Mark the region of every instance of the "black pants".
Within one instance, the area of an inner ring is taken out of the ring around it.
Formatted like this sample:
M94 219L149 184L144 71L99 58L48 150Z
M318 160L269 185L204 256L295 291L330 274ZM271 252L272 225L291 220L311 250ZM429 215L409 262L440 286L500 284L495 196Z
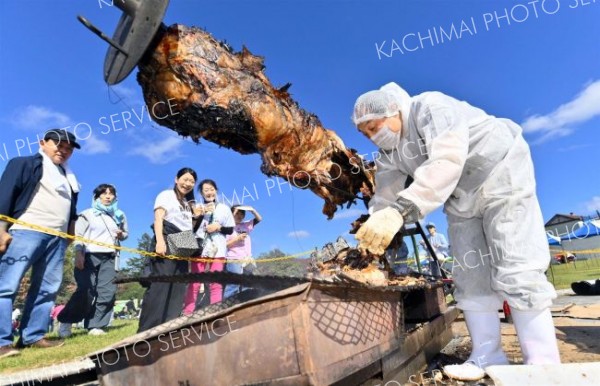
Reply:
M187 288L187 283L171 283L151 282L144 295L141 310L138 333L144 331L176 318L182 313L184 299ZM170 275L188 273L188 261L174 260L160 258L153 258L151 265L151 275Z
M112 253L86 253L85 256L84 270L74 269L74 274L77 285L77 289L59 315L58 320L64 323L77 323L83 319L85 329L103 328L108 326L114 306L117 287L114 281L116 275L115 266L115 255Z
M429 263L430 271L431 275L435 276L436 277L441 277L440 263L438 259L437 261L432 259L431 259Z

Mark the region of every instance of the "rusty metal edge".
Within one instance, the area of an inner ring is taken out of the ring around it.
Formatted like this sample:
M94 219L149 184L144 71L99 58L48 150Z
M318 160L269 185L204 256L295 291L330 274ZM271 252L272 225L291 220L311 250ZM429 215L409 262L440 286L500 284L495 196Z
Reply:
M262 305L270 305L277 308L288 307L287 300L296 303L299 295L301 302L307 301L311 290L340 291L347 293L348 291L374 293L365 288L355 288L332 287L318 283L305 283L290 288L220 310L211 314L199 316L184 316L142 333L132 336L94 353L87 355L96 356L109 350L123 349L127 350L130 345L142 340L152 339L165 332L175 331L188 326L212 320L223 316L232 314L237 311ZM300 378L292 377L297 380L303 379L312 385L327 385L348 378L348 367L342 363L347 359L338 361L327 366L316 369L308 350L310 345L307 339L306 327L309 323L300 308L290 309L294 336L294 342L298 358L298 364L300 368ZM355 353L355 357L364 355L369 357L382 358L400 349L403 345L405 335L399 334L374 347ZM351 374L361 373L367 375L363 368L370 367L369 373L378 366L381 370L382 363L379 359L376 365L370 364L358 366ZM279 382L285 380L280 378L262 382L258 384L280 384ZM272 302L279 299L287 299L282 302ZM422 338L419 346L425 343Z
M244 308L269 302L269 301L299 294L308 290L312 283L305 283L285 289L284 290L242 303L220 311L200 317L193 314L189 316L181 316L175 319L146 331L133 335L118 342L108 346L102 349L86 355L91 358L109 350L119 349L135 343L139 341L145 340L157 337L161 334L188 326L192 324L200 323L230 314Z

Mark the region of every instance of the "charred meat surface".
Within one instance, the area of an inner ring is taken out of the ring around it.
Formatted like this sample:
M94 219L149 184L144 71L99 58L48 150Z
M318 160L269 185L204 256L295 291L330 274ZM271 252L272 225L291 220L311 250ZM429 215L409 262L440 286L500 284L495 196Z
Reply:
M174 25L159 32L154 45L139 64L138 81L142 87L146 103L154 120L184 136L190 136L196 143L202 138L243 154L259 153L262 158L261 170L265 175L282 177L297 187L310 190L325 200L323 213L332 218L339 205L354 203L361 187L373 187L373 173L365 166L355 150L346 148L341 139L332 131L324 128L317 116L301 109L288 92L289 84L279 88L272 86L264 73L263 58L255 55L245 48L240 52L235 52L227 45L214 39L210 34L198 28Z
M397 276L388 264L387 259L368 253L364 253L357 249L350 247L346 240L341 236L334 242L327 243L321 250L315 248L310 257L311 261L308 267L310 277L336 282L343 281L363 284L380 287L387 286L417 286L427 284L428 280L420 274L413 274Z

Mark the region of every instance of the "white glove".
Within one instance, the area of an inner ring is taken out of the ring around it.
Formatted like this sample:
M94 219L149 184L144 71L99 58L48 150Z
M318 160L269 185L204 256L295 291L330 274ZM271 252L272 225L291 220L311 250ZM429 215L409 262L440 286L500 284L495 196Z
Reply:
M372 214L369 218L360 228L356 234L355 238L359 241L359 249L363 251L368 251L376 255L383 255L386 249L392 240L394 236L404 224L404 219L397 209L391 207L387 207Z

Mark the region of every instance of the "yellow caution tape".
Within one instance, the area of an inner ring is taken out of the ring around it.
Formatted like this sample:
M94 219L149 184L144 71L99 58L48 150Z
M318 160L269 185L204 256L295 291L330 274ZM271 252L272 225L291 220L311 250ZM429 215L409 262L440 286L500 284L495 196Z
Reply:
M305 255L312 252L312 250L292 255L271 258L257 259L248 258L240 259L210 258L186 257L182 257L174 255L165 255L127 247L114 245L93 240L55 230L34 224L29 223L0 214L0 220L25 226L33 230L39 231L46 234L57 236L63 238L113 249L156 258L164 258L174 260L181 260L195 262L211 262L220 261L226 263L263 263L280 261L293 259L297 257Z
M560 254L565 254L569 253L576 254L595 254L600 253L600 249L596 249L578 250L565 250L553 249L553 248L549 250L553 253Z

